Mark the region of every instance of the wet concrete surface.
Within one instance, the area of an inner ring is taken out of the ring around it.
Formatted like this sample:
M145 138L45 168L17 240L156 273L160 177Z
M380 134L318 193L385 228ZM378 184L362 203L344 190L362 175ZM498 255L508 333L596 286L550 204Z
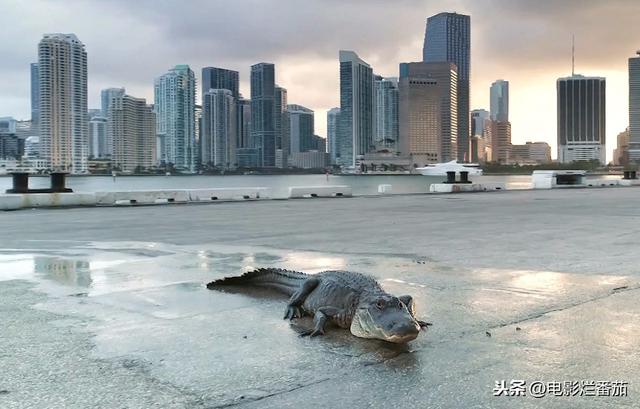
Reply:
M1 213L0 264L0 316L4 317L0 337L0 408L154 407L339 408L397 407L408 408L638 408L640 389L640 275L637 269L640 218L636 212L640 189L603 189L550 192L517 192L455 196L409 196L189 206L47 210ZM283 320L284 299L208 291L206 282L266 265L315 272L327 269L346 269L371 273L392 293L414 295L420 317L435 324L406 347L355 338L345 331L333 330L322 338L299 338L296 332L310 324L306 319L292 324ZM498 380L555 381L628 381L628 397L493 397L493 388Z

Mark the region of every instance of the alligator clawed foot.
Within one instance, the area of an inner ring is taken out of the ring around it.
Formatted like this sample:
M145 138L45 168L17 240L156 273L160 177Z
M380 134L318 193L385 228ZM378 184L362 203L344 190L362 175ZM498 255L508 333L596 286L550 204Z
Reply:
M287 319L291 320L295 318L300 318L303 316L302 311L300 307L288 305L286 310L285 312L284 319Z
M310 330L306 330L301 332L300 335L300 337L304 337L309 336L310 338L321 335L324 335L324 331L323 330L311 329Z
M419 320L417 320L417 322L421 328L427 328L428 326L432 326L433 324L431 323Z

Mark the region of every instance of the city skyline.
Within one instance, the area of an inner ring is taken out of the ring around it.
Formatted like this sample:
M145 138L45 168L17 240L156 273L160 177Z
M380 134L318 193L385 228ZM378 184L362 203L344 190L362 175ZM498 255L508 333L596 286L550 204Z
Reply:
M500 2L491 7L466 1L429 3L409 0L393 7L398 11L392 15L384 12L384 22L377 15L385 5L374 1L364 7L358 2L310 2L304 13L287 6L287 2L217 5L216 21L233 21L243 28L239 31L230 25L195 24L205 13L192 11L208 5L192 2L183 8L191 14L185 25L166 3L154 6L148 16L142 12L150 3L75 4L73 16L64 11L69 5L34 1L26 5L9 1L2 10L13 23L7 27L9 41L0 42L0 50L6 58L2 73L6 79L0 87L0 115L27 119L30 115L29 64L35 62L35 46L44 32L73 32L84 42L89 56L89 108L98 108L101 88L126 87L134 95L153 100L153 79L170 66L189 63L198 78L201 67L218 66L240 71L240 90L245 97L249 95L249 66L257 62L270 61L278 67L277 83L288 89L290 100L316 111L317 133L326 137L326 112L339 104L338 62L334 56L339 49L352 49L373 67L377 75L397 77L399 61L420 61L425 22L429 16L445 11L471 14L472 21L471 109L489 108L488 86L499 77L511 82L510 111L514 144L529 140L542 140L556 147L555 80L569 75L571 67L571 33L576 34L576 74L607 77L607 139L611 141L628 126L628 94L627 61L640 46L640 28L630 23L635 10L640 12L640 6L631 1L618 1L609 3L565 1L559 4L531 4L523 2ZM291 22L260 36L255 36L265 19L272 21L276 15ZM168 38L149 47L147 38ZM97 29L94 22L98 19L110 30ZM616 30L609 30L607 23L616 18ZM203 26L212 31L210 36L203 36ZM307 27L312 16L317 21L314 27ZM608 160L615 145L608 143ZM266 12L260 18L250 10ZM245 46L250 37L254 43ZM138 35L131 38L131 29ZM159 19L168 23L160 26Z

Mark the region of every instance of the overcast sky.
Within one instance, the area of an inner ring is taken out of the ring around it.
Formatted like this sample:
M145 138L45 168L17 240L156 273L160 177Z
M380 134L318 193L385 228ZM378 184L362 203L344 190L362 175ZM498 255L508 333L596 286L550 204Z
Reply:
M257 62L275 62L277 83L288 89L289 102L304 105L316 111L316 133L326 137L326 110L339 104L338 49L353 49L382 76L397 76L399 62L420 61L426 17L444 11L454 11L471 15L472 37L471 70L471 108L489 108L489 85L496 79L510 80L510 114L514 143L544 140L552 144L554 157L556 143L555 80L571 73L571 35L576 35L576 73L603 76L607 78L607 152L610 160L616 137L628 124L627 60L640 48L640 0L347 0L116 0L100 1L60 0L0 0L2 23L0 33L0 115L26 119L30 117L30 97L29 64L37 59L37 44L44 32L75 33L86 46L89 62L89 108L99 107L99 90L106 87L125 86L128 94L153 100L153 80L175 64L189 64L199 79L202 66L216 66L241 71L241 93L249 97L249 66Z

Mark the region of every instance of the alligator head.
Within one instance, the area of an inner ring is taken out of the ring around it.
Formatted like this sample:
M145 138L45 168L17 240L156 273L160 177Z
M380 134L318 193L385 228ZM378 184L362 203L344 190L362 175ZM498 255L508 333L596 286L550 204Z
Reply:
M420 330L420 326L405 304L399 298L386 294L376 294L367 296L360 300L355 312L350 329L351 333L357 337L377 339L395 343L405 343L414 340L418 335Z

